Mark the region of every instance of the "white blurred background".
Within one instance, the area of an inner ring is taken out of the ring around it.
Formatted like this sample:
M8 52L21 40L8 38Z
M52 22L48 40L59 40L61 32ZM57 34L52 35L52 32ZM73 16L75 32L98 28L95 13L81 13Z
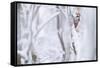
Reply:
M0 13L0 68L14 68L14 67L10 65L10 3L15 0L1 0L0 3L0 10L1 8ZM92 5L100 7L100 0L20 0L23 1L38 2L54 3L71 4L86 5ZM91 68L89 67L93 68L96 67L94 68L99 68L100 61L99 63L99 61L97 62L93 62L87 63L89 62L83 63L78 63L66 64L52 65L47 65L33 66L27 66L30 68L34 67L37 68L56 68L54 67L59 68L63 68L61 67L66 68L68 68L66 67L71 68L75 67L80 68L80 67L83 68ZM98 13L98 23L99 23L99 20L100 16L99 18L100 13ZM100 47L99 47L98 48L98 52L100 52ZM98 7L98 12L99 12L100 9ZM98 32L98 35L100 34L100 32ZM98 27L99 30L100 27ZM97 25L100 26L99 24ZM98 42L99 42L100 41L98 40ZM98 44L98 47L99 45L99 43ZM99 40L99 36L98 37ZM99 53L98 55L100 55Z

